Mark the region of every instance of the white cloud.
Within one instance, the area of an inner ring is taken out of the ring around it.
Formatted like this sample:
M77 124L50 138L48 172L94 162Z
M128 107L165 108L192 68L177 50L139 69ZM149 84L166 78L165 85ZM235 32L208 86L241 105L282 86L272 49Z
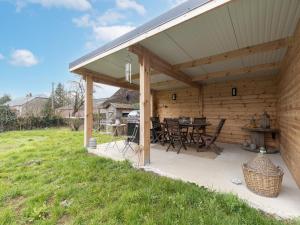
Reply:
M73 18L72 20L74 24L78 27L91 27L101 25L105 26L109 24L114 24L118 22L121 18L122 19L126 17L124 15L119 13L112 10L109 10L100 16L96 18L92 19L90 15L87 14L82 16L78 18Z
M3 54L0 53L0 60L3 60L5 58Z
M96 18L91 18L91 16L87 14L82 16L78 18L73 18L73 22L76 26L84 28L91 28L92 34L90 39L85 45L87 49L91 49L98 45L112 40L136 28L135 27L127 24L115 24L121 19L125 16L113 10L109 10L100 16Z
M169 0L169 2L172 8L173 7L174 7L183 3L184 2L188 1L186 0Z
M16 3L17 11L19 11L28 4L38 4L44 7L61 7L75 10L84 11L88 10L92 8L92 6L89 1L90 0L17 0Z
M147 12L146 11L143 5L142 5L138 3L134 0L116 0L116 4L118 8L123 9L130 9L134 10L138 13L142 15L143 15Z
M93 22L91 20L89 15L84 15L78 18L73 18L72 20L75 25L79 27L89 27L93 25Z
M105 13L97 18L97 22L100 24L113 24L119 21L120 20L125 18L126 17L122 14L118 12L111 10L107 10Z
M38 60L31 51L24 49L16 49L18 50L14 50L11 56L11 58L10 63L13 65L18 66L22 66L29 67L38 64Z
M127 25L115 25L111 26L95 26L93 27L93 31L95 35L96 40L103 41L110 41L130 31L134 29L135 27Z

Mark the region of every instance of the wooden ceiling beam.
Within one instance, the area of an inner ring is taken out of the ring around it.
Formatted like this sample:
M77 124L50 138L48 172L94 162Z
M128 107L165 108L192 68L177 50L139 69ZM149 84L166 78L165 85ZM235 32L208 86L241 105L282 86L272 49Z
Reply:
M195 82L193 82L191 77L183 72L174 70L171 64L161 58L146 48L140 45L141 44L136 44L129 47L129 51L139 56L139 58L144 57L142 56L146 54L149 55L151 68L152 68L156 71L158 71L165 74L166 75L184 83L190 86L199 88L199 84Z
M215 55L207 57L205 57L186 62L173 65L173 69L176 70L182 70L182 69L194 67L218 62L227 60L232 59L243 57L254 54L259 53L265 52L272 51L286 47L290 47L294 42L294 38L292 37L288 37L286 38L280 39L273 41L260 44L247 47Z
M221 71L205 74L197 76L193 78L193 81L203 81L211 79L218 78L229 77L238 75L242 74L246 74L248 73L262 71L264 70L279 69L281 64L280 62L275 62L277 63L273 63L261 64L249 67L245 67L236 69L232 69Z
M84 76L90 76L92 77L94 82L113 86L118 87L139 91L139 85L133 84L131 84L127 82L120 81L119 79L111 77L107 75L96 72L85 68L79 68L72 72Z
M139 73L135 73L137 74L133 74L131 78L133 80L138 80L139 78ZM162 74L156 71L151 71L151 76L160 74ZM117 80L122 81L126 81L126 78L120 78Z
M152 82L151 87L156 88L162 88L167 86L168 87L180 86L180 85L184 86L186 85L181 82L177 80L166 80L168 81L164 81L153 83Z

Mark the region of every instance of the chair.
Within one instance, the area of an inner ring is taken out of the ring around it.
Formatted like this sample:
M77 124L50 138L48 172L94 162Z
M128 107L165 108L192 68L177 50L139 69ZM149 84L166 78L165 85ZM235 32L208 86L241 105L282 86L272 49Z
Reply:
M206 122L206 117L201 117L199 118L194 118L193 124L195 124L195 126L193 126L192 131L190 133L190 143L194 142L192 143L196 144L196 143L200 144L204 144L199 142L202 141L201 136L206 134L206 126L196 126L200 124L205 124Z
M164 145L166 138L166 134L164 125L161 123L160 122L159 117L151 117L152 127L151 132L152 130L152 139L151 139L153 143L157 143L155 142L160 141L162 145Z
M205 144L205 148L208 149L212 149L216 154L220 154L221 151L222 153L222 149L215 144L215 142L220 134L226 120L227 119L221 119L217 127L215 132L212 136L208 135L203 136L203 139Z
M186 151L187 149L184 142L186 140L180 129L179 119L166 119L166 126L168 134L169 140L169 145L166 151L168 151L171 146L175 149L175 143L179 141L180 145L177 151L177 153L178 155L180 151L183 146Z
M179 117L179 123L183 124L187 124L191 123L191 118L189 117Z
M137 137L139 130L139 124L136 124L133 130L132 134L127 136L124 142L124 146L125 145L122 151L123 155L125 155L128 150L129 149L130 149L134 152L136 152L132 145L132 143L133 143L139 144L139 140L138 143L137 143L136 139L137 141Z

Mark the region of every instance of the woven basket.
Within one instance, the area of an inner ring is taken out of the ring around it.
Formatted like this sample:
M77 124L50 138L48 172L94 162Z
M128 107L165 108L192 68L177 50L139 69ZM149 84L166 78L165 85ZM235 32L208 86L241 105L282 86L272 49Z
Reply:
M248 188L253 192L260 195L267 197L277 197L281 189L283 175L283 171L280 167L276 166L263 154L259 153L257 157L251 161L242 165L245 181Z

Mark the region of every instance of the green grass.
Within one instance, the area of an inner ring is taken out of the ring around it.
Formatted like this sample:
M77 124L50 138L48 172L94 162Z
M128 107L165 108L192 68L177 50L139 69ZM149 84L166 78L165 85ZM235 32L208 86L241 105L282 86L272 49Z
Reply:
M151 224L206 224L210 225L223 224L260 224L281 224L285 223L296 224L296 222L279 221L264 214L248 206L233 195L215 193L190 183L186 183L159 176L132 168L128 162L116 162L87 154L82 145L83 136L81 132L72 132L65 129L42 130L4 133L0 134L0 224ZM97 135L98 142L104 142L110 139L104 135Z

